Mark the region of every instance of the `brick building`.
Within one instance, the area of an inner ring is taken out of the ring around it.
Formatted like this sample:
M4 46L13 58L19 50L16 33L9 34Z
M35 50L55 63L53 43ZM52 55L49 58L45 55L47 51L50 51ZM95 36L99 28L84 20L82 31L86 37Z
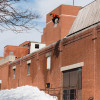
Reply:
M51 20L51 17L47 13L46 27L42 36L42 43L27 41L18 46L6 46L4 52L4 56L0 61L0 88L2 89L6 89L15 88L19 86L28 85L36 86L40 89L44 90L50 94L56 95L58 96L60 100L99 100L100 98L100 80L99 76L100 72L100 44L99 46L100 40L100 10L99 3L100 5L100 0L96 0L90 4L84 7L85 8L75 6L63 5L60 6L51 12L58 14L60 18L59 22L55 28Z

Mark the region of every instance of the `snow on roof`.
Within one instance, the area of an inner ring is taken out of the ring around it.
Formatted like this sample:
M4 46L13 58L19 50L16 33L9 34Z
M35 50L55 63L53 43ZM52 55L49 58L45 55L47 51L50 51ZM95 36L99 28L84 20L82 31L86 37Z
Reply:
M71 28L67 36L68 36L83 29L92 25L95 24L100 21L100 0L95 0L95 1L86 6L80 10Z
M1 90L0 93L0 100L57 100L57 98L49 95L44 92L39 90L37 87L30 86L26 85L28 86L17 87L19 88L8 90L9 89L5 90Z

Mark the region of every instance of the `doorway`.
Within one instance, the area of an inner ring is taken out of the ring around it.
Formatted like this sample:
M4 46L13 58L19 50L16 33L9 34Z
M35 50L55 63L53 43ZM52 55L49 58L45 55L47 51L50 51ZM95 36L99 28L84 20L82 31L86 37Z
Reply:
M82 83L82 67L78 67L80 68L77 68L69 70L63 72L63 100L82 100L81 97Z

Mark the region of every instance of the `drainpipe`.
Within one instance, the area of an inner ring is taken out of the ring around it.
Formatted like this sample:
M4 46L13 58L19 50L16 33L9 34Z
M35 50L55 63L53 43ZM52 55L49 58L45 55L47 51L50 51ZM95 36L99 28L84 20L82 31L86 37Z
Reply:
M95 82L96 80L95 81L96 75L95 77L96 73L96 68L97 64L96 59L97 55L96 57L97 53L96 55L96 46L97 34L96 28L94 28L93 31L93 39L92 37L93 43L93 48L94 52L93 50L94 54L94 100L95 100Z

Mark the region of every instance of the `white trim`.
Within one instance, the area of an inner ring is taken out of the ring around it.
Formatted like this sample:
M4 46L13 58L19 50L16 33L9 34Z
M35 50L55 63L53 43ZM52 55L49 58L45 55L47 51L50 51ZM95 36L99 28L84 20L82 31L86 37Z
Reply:
M72 17L76 17L78 16L71 15L61 14L60 16Z
M82 67L84 66L84 62L79 62L81 63L78 63L67 66L61 68L61 71L64 71L77 68Z
M16 65L15 67L14 65L12 69L16 69Z
M61 14L60 16L72 17L76 17L78 16L71 15ZM47 25L52 22L52 20L47 23L45 24Z
M2 82L2 80L0 80L0 85Z
M51 66L51 56L48 56L47 59L47 70L50 70Z
M52 20L47 23L46 24L46 25L52 22Z
M30 64L31 62L31 60L29 60L28 59L27 64Z

